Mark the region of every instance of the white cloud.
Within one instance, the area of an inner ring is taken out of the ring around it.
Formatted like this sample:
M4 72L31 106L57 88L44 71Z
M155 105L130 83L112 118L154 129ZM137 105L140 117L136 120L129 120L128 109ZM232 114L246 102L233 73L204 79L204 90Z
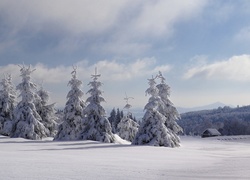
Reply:
M143 59L138 59L133 62L125 64L126 63L122 63L115 61L110 61L106 60L100 61L97 63L87 68L86 68L85 72L88 72L87 79L90 75L90 74L94 73L94 68L97 67L99 72L102 74L102 79L108 81L126 81L139 78L141 77L145 77L150 76L157 73L160 69L162 72L167 72L172 68L168 65L164 65L158 66L156 64L156 59L154 58L145 58Z
M49 68L46 66L42 64L39 63L34 66L32 66L30 67L36 70L32 73L32 79L39 83L45 82L46 83L58 83L67 81L63 77L71 72L72 68L71 69L68 67L60 66L53 68ZM20 75L20 67L16 64L10 64L6 66L0 66L0 70L1 74L0 76L2 76L5 74L11 74L13 79L13 81L15 84L20 83L21 78Z
M63 35L54 47L57 50L75 50L83 46L78 39L81 39L89 45L88 38L95 39L96 35L109 36L107 40L101 40L90 45L93 46L101 44L101 49L108 53L115 53L122 54L130 52L136 54L147 51L151 46L151 41L143 42L143 39L158 37L169 37L173 32L175 23L184 20L193 18L199 14L205 5L207 1L194 0L184 1L180 0L174 1L167 0L147 1L141 0L137 1L127 0L112 0L102 1L80 0L55 0L52 2L48 0L39 1L19 0L2 0L0 3L1 16L5 25L7 24L11 34L10 38L19 39L20 32L26 32L25 37L26 41L28 36L35 35L39 32L49 33L51 30L54 36L63 33Z
M191 58L190 62L193 64L195 64L201 66L206 65L208 58L208 56L204 55L196 55L192 58Z
M184 1L180 0L174 1L160 0L158 1L143 1L143 4L140 12L137 18L134 19L133 24L135 30L139 32L144 33L148 35L159 35L166 34L168 35L172 33L174 23L187 19L192 18L199 14L202 9L205 5L206 1L193 0L189 1Z
M35 79L39 81L43 81L49 83L59 83L64 82L68 80L70 80L66 78L68 77L70 78L70 74L72 71L72 67L59 66L52 68L50 68L45 65L39 63L34 66L34 68L37 70L32 74L33 79Z
M19 65L9 64L5 66L0 66L0 73L1 71L0 77L3 77L5 75L11 74L12 77L15 82L18 78L20 74L19 72L20 68L17 66Z
M121 55L132 54L137 55L142 53L145 52L151 48L151 44L149 43L145 43L133 42L123 41L119 39L119 36L118 38L111 42L108 42L96 44L90 48L94 51L96 49L102 50L103 53L111 53L117 55Z
M103 1L76 0L72 1L68 0L55 0L52 2L48 0L38 1L31 1L27 0L17 1L12 1L4 0L0 2L1 10L7 15L9 22L14 24L18 28L24 28L25 26L32 27L38 30L42 28L47 25L57 25L63 28L74 33L91 32L103 31L113 25L117 21L118 15L120 12L121 8L125 6L127 2L124 0L117 1L115 0Z
M175 22L184 19L192 17L198 13L206 3L206 1L193 0L185 1L180 0L174 1L159 0L157 1L147 1L141 0L137 2L124 0L93 1L87 0L76 0L72 1L68 0L54 0L53 3L49 0L37 1L31 1L27 0L19 1L10 1L6 0L1 2L2 11L3 10L9 14L10 20L23 24L22 25L32 24L38 28L50 22L62 26L64 26L69 30L76 33L103 31L116 25L115 23L124 18L123 15L127 15L125 11L130 9L134 9L134 16L130 16L131 19L127 22L132 23L130 27L135 27L140 33L150 31L150 34L160 34L171 29L171 25Z
M138 59L133 62L127 64L115 61L111 61L107 60L100 61L92 65L89 65L88 61L84 60L73 65L77 67L77 74L80 79L85 80L90 79L90 75L94 73L95 68L97 66L98 72L102 74L102 80L115 81L125 81L137 78L150 76L154 74L158 73L159 70L163 72L167 72L172 68L168 65L164 65L158 66L155 58L146 58L142 59ZM72 66L65 66L49 67L43 64L39 63L32 67L32 68L36 69L32 75L32 78L38 82L51 83L51 84L58 83L65 83L71 78ZM9 65L0 67L0 71L4 74L11 73L15 81L18 81L20 72L18 65L11 64Z
M249 72L250 66L250 55L242 55L238 56L234 56L230 58L227 60L217 62L210 64L203 65L199 65L189 69L184 75L185 80L186 79L195 78L200 78L226 80L241 81L245 82L246 81L250 81L250 70Z
M1 35L9 38L4 41L3 51L13 48L29 53L35 47L40 49L39 53L74 53L79 51L93 54L97 53L107 55L111 57L127 55L134 57L139 57L146 52L150 52L154 47L154 44L161 38L169 38L174 31L174 25L181 21L196 18L206 4L206 1L193 0L185 1L178 0L176 1L163 0L151 1L140 0L136 1L128 0L108 0L104 1L78 0L55 0L52 2L48 0L37 1L21 0L2 0L0 3L0 14L1 20L7 30ZM39 42L38 37L42 41L46 43Z

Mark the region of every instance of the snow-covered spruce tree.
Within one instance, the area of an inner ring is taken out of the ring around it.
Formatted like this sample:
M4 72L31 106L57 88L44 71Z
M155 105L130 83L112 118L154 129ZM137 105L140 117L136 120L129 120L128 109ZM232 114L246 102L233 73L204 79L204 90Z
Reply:
M76 68L73 67L72 78L69 82L67 86L71 86L71 90L68 92L67 97L67 101L64 110L63 122L59 125L57 134L56 135L54 139L60 141L60 140L65 141L74 140L78 140L83 127L82 126L82 120L84 116L85 103L83 99L82 98L84 93L83 92L80 88L82 84L82 83L78 78L77 80L76 72Z
M111 126L108 120L105 115L106 114L104 109L101 105L101 102L104 102L105 100L102 96L102 91L98 88L100 88L102 84L98 79L101 75L99 74L98 76L97 71L98 70L95 70L95 74L91 75L93 80L88 85L92 88L86 93L90 93L90 97L86 100L89 104L87 106L85 110L86 114L86 116L83 120L84 125L84 129L81 135L81 139L84 140L90 140L99 141L107 143L111 143L115 142L115 137L113 133L112 132Z
M21 91L20 92L21 101L18 103L14 111L14 122L11 134L9 135L12 137L21 137L23 138L35 140L44 138L48 133L48 129L42 124L42 120L40 116L37 112L34 104L35 98L36 84L34 84L31 80L31 73L36 69L32 70L30 66L26 68L23 64L23 66L20 66L20 70L22 79L22 82L17 86L17 90Z
M156 84L155 79L158 77L151 77L153 78L149 79L148 78L150 87L146 90L146 94L152 95L151 96L147 104L145 105L144 110L146 110L140 126L135 138L132 143L134 145L146 145L159 146L172 147L176 147L178 143L175 142L175 137L172 133L165 125L166 118L158 111L158 107L162 105L162 101L158 95L158 89L156 88Z
M180 119L180 116L176 108L169 98L170 94L170 87L165 83L165 79L160 71L158 77L161 81L162 82L155 87L157 87L159 91L159 95L163 103L162 104L158 109L160 113L164 115L166 118L165 124L167 128L171 130L175 138L174 142L178 143L176 145L178 146L180 142L180 140L177 134L183 132L182 128L177 124L177 120Z
M49 130L47 136L52 137L53 137L56 135L57 131L57 118L55 113L55 109L54 107L55 103L51 104L48 104L49 100L49 92L47 91L41 86L41 88L37 91L37 95L39 98L38 97L35 104L36 108L36 109L39 115L41 116L43 125Z
M12 129L14 113L14 110L16 102L15 103L16 96L16 92L12 83L12 79L11 75L7 75L9 76L4 76L4 77L0 83L1 87L2 85L2 90L0 90L0 134L8 136L10 133Z
M128 110L132 107L128 102L129 99L133 97L127 97L127 94L126 97L124 99L126 100L126 104L124 108L125 109L127 109L127 115L123 117L117 126L117 133L121 138L132 142L135 136L138 131L139 124L135 122L135 121L131 119L132 116L130 111Z

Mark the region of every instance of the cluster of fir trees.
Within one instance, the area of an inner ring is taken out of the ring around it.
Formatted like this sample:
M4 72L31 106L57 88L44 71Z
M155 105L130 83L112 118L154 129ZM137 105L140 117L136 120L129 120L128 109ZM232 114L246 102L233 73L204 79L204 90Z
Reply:
M77 77L76 69L75 67L72 73L72 78L68 84L71 88L67 96L67 100L66 105L64 109L63 122L59 126L58 132L53 140L90 140L111 143L115 142L115 137L112 131L111 125L105 115L106 114L104 109L101 105L101 102L104 102L105 100L102 96L102 92L100 88L102 84L98 79L101 75L97 73L97 69L94 75L91 75L92 80L93 81L89 82L90 89L87 93L91 96L87 98L86 103L83 99L83 92L80 88L82 83Z
M20 66L20 71L22 80L23 81L14 88L12 81L11 75L5 76L4 77L1 82L2 89L0 92L0 134L6 135L12 137L20 137L28 139L41 139L45 137L52 136L56 135L56 121L57 119L55 115L54 104L48 104L49 96L47 91L42 88L38 91L36 84L31 81L31 73L36 70L32 70L30 66L26 67L24 66ZM20 91L19 92L20 101L16 103L16 90Z
M132 107L128 102L129 98L131 98L132 97L127 97L127 94L126 97L123 99L126 100L126 104L123 109L125 109L127 110L127 114L124 115L123 111L118 108L116 111L114 107L110 114L110 117L108 118L111 124L112 128L112 132L115 133L121 137L121 138L126 140L132 142L138 130L139 125L136 120L136 118L132 116L132 113L128 110Z
M175 121L179 119L179 115L173 104L169 99L170 91L170 87L165 83L165 79L160 72L155 78L149 79L149 83L150 87L146 90L146 94L152 95L145 107L146 112L140 125L136 123L129 112L124 116L120 116L120 121L115 120L112 128L109 121L106 117L105 110L100 104L106 100L102 97L102 92L100 88L102 84L98 79L101 75L96 71L94 75L90 75L93 81L89 82L90 90L86 93L90 94L85 103L82 97L84 94L80 88L82 82L77 78L76 67L72 73L72 77L68 84L71 88L67 96L67 101L63 113L62 123L56 129L56 119L53 104L48 105L48 92L41 88L38 92L35 85L31 80L31 73L34 71L30 67L20 66L22 81L16 88L20 93L21 101L15 105L15 89L11 82L11 76L5 77L0 84L3 86L0 97L0 121L0 133L12 137L20 137L28 139L41 139L50 136L55 136L53 140L91 140L111 143L116 141L114 133L116 133L125 139L131 141L135 145L147 145L175 147L180 145L180 141L177 135L182 130ZM161 83L156 85L155 79L161 79ZM124 106L127 110L132 106L128 103Z
M114 133L116 133L122 137L123 139L132 141L135 135L133 126L136 126L136 133L138 129L138 125L128 116L124 116L122 111L118 110L115 113L115 110L110 113L115 115L113 120L112 114L109 119L106 118L106 113L104 109L100 103L105 101L102 95L101 87L102 83L97 79L101 76L96 70L94 75L91 75L93 81L89 82L90 90L86 93L90 94L85 103L83 99L83 92L80 88L83 83L77 78L76 69L72 73L72 78L68 84L71 88L67 96L67 100L66 105L63 112L63 122L59 125L58 132L53 140L91 140L111 143L116 141ZM122 119L128 119L130 120L124 123ZM126 132L127 136L123 136L125 130ZM120 129L117 128L120 127Z
M113 108L110 113L110 117L109 115L108 119L110 123L112 128L112 132L115 133L119 132L118 131L118 125L124 117L128 116L129 118L138 123L136 119L137 118L133 116L132 113L126 114L124 116L124 114L123 110L121 110L118 108ZM125 110L126 108L126 104L124 108Z
M165 83L165 79L160 71L157 76L148 79L150 87L146 90L146 94L150 95L148 102L143 109L146 111L143 118L138 131L132 143L134 145L148 145L159 146L172 147L176 147L180 146L180 140L178 136L178 133L182 132L182 128L178 125L176 121L180 118L180 116L177 110L169 99L170 93L170 87ZM156 79L161 79L159 84L156 83Z
M115 133L117 132L117 126L118 124L124 116L124 112L118 108L116 110L114 107L110 113L110 117L109 115L108 119L110 123L112 128L112 132Z

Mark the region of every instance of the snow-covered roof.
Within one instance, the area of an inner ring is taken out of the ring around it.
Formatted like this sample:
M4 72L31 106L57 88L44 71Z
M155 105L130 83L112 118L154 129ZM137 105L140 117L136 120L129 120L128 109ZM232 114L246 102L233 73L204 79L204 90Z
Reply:
M218 135L218 136L222 134L216 129L210 128L206 129L202 134L207 134L214 135Z

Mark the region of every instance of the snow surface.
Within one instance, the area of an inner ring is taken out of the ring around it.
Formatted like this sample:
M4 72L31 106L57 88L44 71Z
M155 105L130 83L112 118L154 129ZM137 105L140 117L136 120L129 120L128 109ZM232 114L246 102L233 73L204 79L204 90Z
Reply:
M68 179L76 180L81 179L96 180L100 179L104 180L115 179L117 180L142 179L164 180L169 179L228 179L250 179L250 136L241 136L205 138L193 137L181 137L181 147L177 148L142 146L133 146L120 139L118 144L110 143L103 143L92 141L53 141L49 138L42 141L27 140L20 138L11 138L0 135L0 179L8 180L11 179L32 180L36 179L40 180L49 179L55 180Z

